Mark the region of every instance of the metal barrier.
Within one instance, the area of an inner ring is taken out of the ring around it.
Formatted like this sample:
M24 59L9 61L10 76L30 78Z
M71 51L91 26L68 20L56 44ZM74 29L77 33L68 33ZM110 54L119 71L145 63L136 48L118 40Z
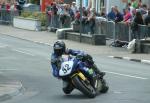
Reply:
M139 25L139 38L145 38L150 37L148 34L148 27L145 25Z
M124 23L116 23L115 26L115 32L116 30L115 35L116 38L114 38L122 41L129 41L129 25L128 25Z
M48 26L51 28L57 28L55 29L62 28L70 28L71 26L71 17L64 15L47 15L48 17L46 18L50 19L47 21L49 21Z
M147 36L150 37L150 26L147 26Z
M112 21L99 21L101 22L96 22L95 29L96 27L95 34L100 34L98 35L105 34L106 36L106 38L115 40L128 41L128 42L132 40L133 38L133 36L135 32L132 32L130 25L128 25L122 22L118 23L116 23ZM137 38L141 39L150 37L150 27L145 25L139 25L138 27L138 31L136 31L136 32L139 37Z
M12 24L13 22L13 17L18 15L18 11L10 10L10 11L3 9L1 9L0 12L0 23L3 24Z

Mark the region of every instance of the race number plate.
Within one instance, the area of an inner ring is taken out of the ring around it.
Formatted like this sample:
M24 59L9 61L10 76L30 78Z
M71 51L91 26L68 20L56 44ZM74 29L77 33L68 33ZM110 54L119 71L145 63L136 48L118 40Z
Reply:
M70 74L72 70L73 65L73 61L66 61L68 62L63 62L61 66L61 69L59 71L59 76L65 76Z

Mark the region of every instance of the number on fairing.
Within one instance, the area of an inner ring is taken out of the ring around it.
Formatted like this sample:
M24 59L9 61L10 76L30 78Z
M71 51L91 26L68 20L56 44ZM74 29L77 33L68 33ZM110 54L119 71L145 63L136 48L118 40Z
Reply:
M61 68L59 72L60 77L61 76L65 76L71 73L73 64L73 61L69 61L62 63Z

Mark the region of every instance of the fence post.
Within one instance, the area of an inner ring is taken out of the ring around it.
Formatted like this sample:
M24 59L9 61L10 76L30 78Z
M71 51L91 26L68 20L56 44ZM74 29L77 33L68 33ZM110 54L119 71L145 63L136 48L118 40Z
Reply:
M0 10L0 23L2 23L2 10Z
M80 0L80 41L81 43L82 32L81 34L82 30L82 0Z
M131 25L129 25L129 42L130 42L132 38L131 35Z
M113 35L113 41L117 40L116 39L116 27L115 22L112 21L113 25L114 23Z

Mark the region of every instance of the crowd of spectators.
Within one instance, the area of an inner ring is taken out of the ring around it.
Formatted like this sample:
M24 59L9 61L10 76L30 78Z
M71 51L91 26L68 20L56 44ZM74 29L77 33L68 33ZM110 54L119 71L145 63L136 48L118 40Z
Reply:
M150 18L149 9L146 4L142 4L141 0L139 0L139 2L138 4L134 2L136 0L131 0L131 2L127 4L126 8L122 9L124 10L119 10L117 6L112 6L111 10L107 15L105 8L102 8L100 13L96 12L95 8L82 7L82 18L81 20L83 25L87 25L88 24L90 26L92 34L94 32L95 18L98 17L102 17L110 21L110 20L115 22L115 23L119 22L123 22L127 24L130 24L132 22L136 22L138 24L144 25L149 25L150 23ZM51 13L53 13L55 15L61 15L60 18L63 24L64 22L65 24L65 20L66 16L69 16L71 19L71 21L74 21L78 23L80 22L80 8L77 8L76 3L74 2L71 3L73 4L62 4L52 3L51 6Z
M133 37L131 38L140 38L139 33L139 26L137 25L150 25L150 10L146 4L142 4L141 0L139 0L139 3L135 3L135 0L133 0L129 3L128 3L125 9L123 9L123 12L119 11L117 7L115 6L113 6L111 10L108 14L107 16L108 20L111 20L117 23L118 22L122 22L126 24L131 26L132 34L134 35L132 35Z
M87 25L90 27L92 35L94 32L95 20L97 17L101 17L104 18L109 21L114 21L115 23L122 22L126 24L135 24L137 25L132 25L133 29L137 30L136 29L138 28L136 28L138 24L145 25L150 25L150 9L147 7L150 5L142 4L141 0L137 3L135 3L135 0L130 0L132 1L125 6L127 7L122 10L119 10L117 6L112 6L110 12L106 13L106 10L103 6L100 11L102 12L96 12L96 9L87 7L77 8L76 3L77 2L72 2L71 4L59 3L54 2L50 4L47 8L46 13L48 14L49 18L50 19L52 18L52 15L56 17L53 17L54 20L56 21L60 20L62 24L66 24L67 20L67 18L69 18L76 23L78 23L79 24L81 19L82 25ZM23 0L18 0L17 3L14 3L12 4L8 2L9 3L0 3L0 10L4 9L7 11L14 10L22 10L22 6L20 5L24 4ZM82 9L82 18L80 12ZM59 18L58 16L59 14ZM50 22L52 21L50 20Z
M9 2L11 1L4 2L0 2L0 10L4 10L8 11L15 10L13 11L19 10L19 11L23 9L23 5L25 4L25 0L16 0L16 2Z

